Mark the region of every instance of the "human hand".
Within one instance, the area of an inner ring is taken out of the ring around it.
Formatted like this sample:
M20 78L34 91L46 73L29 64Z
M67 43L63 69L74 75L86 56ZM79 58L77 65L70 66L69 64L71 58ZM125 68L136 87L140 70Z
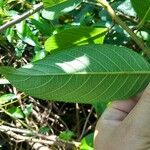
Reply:
M143 93L141 97L136 97L127 101L116 101L111 104L104 112L98 122L95 130L94 141L94 150L150 150L150 83Z

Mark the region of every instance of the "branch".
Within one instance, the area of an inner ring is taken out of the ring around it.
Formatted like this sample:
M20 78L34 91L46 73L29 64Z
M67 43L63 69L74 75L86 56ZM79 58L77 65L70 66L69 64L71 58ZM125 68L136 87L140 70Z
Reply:
M0 131L5 132L11 131L14 132L25 135L32 135L32 136L41 138L46 139L50 141L56 141L56 136L55 135L47 136L43 134L40 134L35 131L33 131L25 129L21 129L13 127L2 125L0 125Z
M40 3L35 5L34 4L33 9L30 10L21 15L17 16L14 20L10 20L12 21L6 23L1 26L0 27L0 33L7 29L8 28L22 21L32 15L37 12L41 9L43 8L43 3Z
M11 138L12 136L12 140L17 141L15 140L21 141L19 142L25 141L33 143L37 143L49 145L56 146L63 146L67 144L68 145L71 147L77 147L75 148L79 147L80 143L79 142L71 141L65 141L61 139L60 139L55 135L46 135L38 133L38 132L25 129L21 129L17 128L4 125L0 125L0 131L10 136Z
M97 1L100 5L101 6L108 11L108 12L114 21L124 29L131 37L136 43L143 51L144 52L147 54L150 54L149 49L143 42L130 28L117 16L115 12L110 5L106 0L97 0Z
M92 106L90 111L86 119L85 123L83 127L82 132L78 140L80 141L83 137L88 123L90 117L93 111L94 107Z

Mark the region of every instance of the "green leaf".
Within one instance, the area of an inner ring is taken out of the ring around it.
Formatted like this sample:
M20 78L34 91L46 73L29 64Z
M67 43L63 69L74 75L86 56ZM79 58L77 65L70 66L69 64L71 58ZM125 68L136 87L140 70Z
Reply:
M93 147L93 143L94 133L92 133L88 135L82 139L81 143L80 150L94 150Z
M22 41L32 46L40 45L40 44L37 37L34 33L35 32L31 31L30 27L27 25L25 21L21 21L23 22L16 24L16 26L17 34Z
M16 56L21 58L24 51L25 51L26 45L22 40L17 40L17 42L15 48Z
M8 28L5 33L5 35L10 43L14 40L13 39L15 33L13 29L14 28Z
M35 61L43 59L46 55L46 54L45 50L41 49L43 50L38 51L34 57L33 57L32 61Z
M50 132L51 128L48 126L43 126L39 128L39 132L43 134L45 134L49 132Z
M24 115L21 109L17 107L13 107L7 110L12 116L12 117L21 119L24 118Z
M1 96L0 97L0 105L3 104L7 103L8 102L17 98L15 94L5 94Z
M44 6L45 8L54 6L64 2L68 0L43 0Z
M50 36L51 35L54 28L53 29L52 25L49 25L47 21L43 19L35 20L37 19L31 19L31 23L36 26L37 30L38 28L40 32L45 36Z
M28 94L35 97L47 100L54 100L68 102L91 103L100 101L123 99L129 98L146 87L150 80L150 67L149 63L144 60L141 56L129 49L123 47L119 47L110 45L96 45L91 44L72 48L62 51L58 52L46 57L42 60L34 62L19 69L16 69L8 67L0 67L0 73L4 75L14 86Z
M69 12L75 9L81 2L81 0L67 0L62 3L60 3L49 8L45 8L47 9L42 11L42 15L45 19L52 20L53 20L59 16Z
M146 21L150 20L150 0L141 0L143 1L137 0L131 0L133 7L135 10L138 16L142 19L144 18L145 22Z
M87 27L73 27L64 30L50 37L45 43L45 47L46 51L50 52L54 50L60 50L72 47L78 45L83 45L93 43L98 44L102 44L104 40L107 30L107 28L103 28Z
M105 102L97 102L92 104L94 107L97 115L100 116L101 116L101 115L107 107L108 103L107 101ZM110 101L109 99L108 101Z
M27 117L32 113L33 109L33 105L31 104L26 104L24 109L23 112L26 117Z
M0 7L2 8L4 4L4 0L0 0Z
M71 131L67 130L65 131L64 131L59 134L59 138L67 141L71 140L74 135L75 134Z

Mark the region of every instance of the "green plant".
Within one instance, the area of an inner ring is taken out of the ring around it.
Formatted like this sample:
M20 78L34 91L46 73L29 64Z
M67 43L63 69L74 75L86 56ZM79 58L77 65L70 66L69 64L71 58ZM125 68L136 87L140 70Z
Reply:
M46 51L62 51L51 55L40 61L35 62L24 67L20 69L16 69L5 67L0 67L0 73L4 74L7 79L15 86L19 89L30 95L43 99L56 100L61 100L67 102L91 103L96 102L100 100L107 100L125 98L135 95L136 93L148 84L149 80L149 64L141 57L127 49L114 46L104 45L97 45L103 43L104 37L107 30L106 29L90 27L69 27L69 28L51 36L45 43L45 47ZM105 1L97 1L103 6L107 6L106 8L111 15L133 38L139 45L140 40L114 13L111 8L109 4ZM54 7L54 3L56 5L53 1L48 3L44 0L44 5ZM69 1L58 1L58 6L68 2ZM95 45L91 45L90 43L94 43ZM149 9L147 12L144 13L149 13ZM21 30L25 32L27 30ZM81 45L87 45L85 46L79 46ZM62 50L67 48L67 50ZM144 48L144 50L149 51ZM65 45L65 41L67 42Z
M148 63L141 57L135 53L125 48L118 47L109 45L89 45L84 46L76 47L51 55L40 61L37 61L31 64L29 64L19 69L15 69L7 67L1 67L0 71L14 86L28 94L36 97L41 99L54 100L61 100L67 102L92 103L100 101L113 100L127 98L134 95L146 86L150 80L150 67Z
M26 59L25 63L17 65L17 69L15 69L16 63L13 64L4 62L0 68L0 72L13 86L31 96L45 100L93 104L98 115L107 107L107 104L113 100L121 99L125 99L134 95L145 88L150 80L150 67L149 63L150 59L150 27L150 8L148 0L142 1L142 6L140 1L132 0L110 0L109 3L105 0L94 0L90 1L80 0L43 0L43 4L38 1L25 1L21 4L19 0L7 1L0 0L0 15L2 19L0 19L1 47L5 50L9 49L7 43L11 45L14 55L19 59L24 56ZM4 112L13 118L22 119L27 119L31 114L34 106L30 103L25 106L26 107L11 105L16 102L17 97L12 94L7 95L4 93L0 98L0 104L4 104L2 108ZM70 140L73 132L66 129L60 137L65 140ZM93 144L87 145L84 138L81 149L92 148ZM51 128L45 125L47 134ZM21 16L20 13L24 12L26 9L30 10ZM19 14L20 19L12 19ZM5 103L11 103L8 109ZM20 120L23 126L28 126ZM143 11L140 11L139 6L141 6ZM89 139L94 140L91 135ZM6 111L3 107L6 106Z

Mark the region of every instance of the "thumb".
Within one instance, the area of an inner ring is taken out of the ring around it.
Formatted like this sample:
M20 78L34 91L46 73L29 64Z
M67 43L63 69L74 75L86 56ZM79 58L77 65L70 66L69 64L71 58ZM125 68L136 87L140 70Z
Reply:
M141 97L136 105L131 111L127 117L125 118L123 122L126 122L127 124L132 122L132 125L134 125L134 128L138 129L140 133L140 130L142 130L142 133L145 128L147 133L150 137L150 84L149 84L143 93Z

